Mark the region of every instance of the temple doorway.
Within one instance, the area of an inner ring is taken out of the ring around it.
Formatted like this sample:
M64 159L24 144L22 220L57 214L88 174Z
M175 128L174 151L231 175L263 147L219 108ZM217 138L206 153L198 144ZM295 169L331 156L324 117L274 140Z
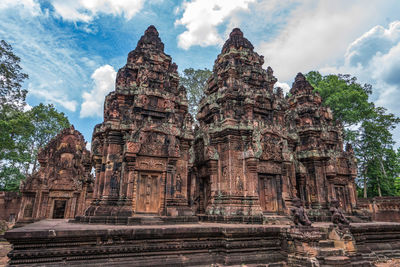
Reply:
M63 219L65 216L66 200L54 200L53 217L53 219Z
M210 178L208 177L200 179L200 183L199 188L200 192L199 207L199 213L201 214L205 214L207 207L211 194Z
M336 199L339 201L341 209L345 210L343 211L348 211L348 207L346 199L345 188L344 186L335 186L335 189Z
M136 213L158 213L160 206L160 196L161 198L160 189L160 174L152 173L151 174L147 173L141 173L138 180L137 187L137 196Z
M261 174L260 176L259 174L259 188L258 186L259 192L260 203L264 212L273 213L279 212L278 211L278 193L277 195L278 189L277 191L276 177L273 175L265 175Z

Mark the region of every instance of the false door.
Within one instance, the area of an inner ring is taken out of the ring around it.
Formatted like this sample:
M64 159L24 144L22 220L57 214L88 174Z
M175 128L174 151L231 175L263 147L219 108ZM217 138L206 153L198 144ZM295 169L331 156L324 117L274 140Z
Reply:
M339 201L341 209L347 212L349 211L347 203L345 187L343 186L335 186L335 189L336 199Z
M276 181L276 177L273 175L259 175L259 196L261 207L262 207L264 212L271 212L273 213L278 211L278 199Z
M160 191L161 181L160 183L161 178L161 174L149 173L141 173L138 180L137 187L137 200L136 213L158 213L160 206L160 200L161 196Z

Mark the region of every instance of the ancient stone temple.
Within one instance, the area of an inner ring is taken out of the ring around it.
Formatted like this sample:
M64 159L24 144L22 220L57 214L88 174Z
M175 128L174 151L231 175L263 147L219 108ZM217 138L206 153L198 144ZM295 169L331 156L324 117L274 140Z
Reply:
M95 168L94 199L84 215L68 221L45 220L9 231L4 236L14 247L9 254L11 266L218 266L263 266L267 267L302 266L374 266L372 262L383 257L400 257L400 223L367 222L356 216L357 204L354 180L356 173L356 163L350 145L343 151L342 128L302 74L298 74L288 96L284 97L281 88L273 89L276 80L270 67L263 69L264 61L239 29L233 30L217 58L199 107L198 119L193 134L192 119L188 112L185 88L179 86L177 67L164 52L164 47L154 26L150 26L138 42L136 49L129 53L127 63L117 74L116 89L106 97L104 108L104 122L94 128L90 161ZM62 205L57 203L77 194L67 191L36 190L41 186L58 188L66 183L47 182L48 177L77 177L66 173L73 166L84 166L83 170L90 170L88 155L80 141L84 140L71 129L52 141L41 157L41 170L34 180L24 187L23 211L32 217L41 214L38 207L45 207L46 214L61 215ZM65 202L65 213L71 207L70 202ZM60 167L54 164L54 160L62 163Z
M198 118L199 124L194 145L195 155L195 172L193 184L197 185L194 193L197 204L197 213L222 217L233 216L258 216L262 214L288 214L292 199L297 196L304 202L306 207L318 210L322 207L326 213L331 200L338 199L345 210L350 213L356 202L354 179L356 175L355 159L350 148L343 153L342 128L338 123L334 122L329 108L322 106L322 100L301 73L297 76L288 98L284 98L281 89L273 89L276 80L270 67L263 69L263 57L254 52L252 44L245 38L239 29L234 29L230 35L216 61L205 91L206 97L200 102Z
M187 189L189 164L189 149L193 138L192 129L192 119L188 111L188 106L185 87L179 87L179 77L177 71L177 65L173 63L170 56L164 53L164 47L154 26L150 26L140 39L135 50L129 53L126 65L118 71L116 82L116 90L106 97L104 108L104 122L96 126L93 134L92 145L92 158L96 171L96 181L94 196L95 200L86 213L86 217L80 220L103 222L116 219L128 223L128 217L145 215L166 216L192 216L193 212L188 205Z
M253 45L245 38L239 29L234 29L222 49L215 62L212 75L205 90L206 97L201 101L198 114L199 128L196 133L194 149L195 150L196 178L198 206L198 212L218 216L262 216L263 212L274 213L283 213L287 207L284 201L293 198L296 194L295 166L288 147L285 119L286 102L281 91L274 92L273 88L276 81L271 68L263 69L264 59L253 50Z
M17 224L23 224L49 218L57 219L64 218L73 218L78 215L82 215L85 210L92 199L93 187L92 189L93 178L91 174L90 152L86 149L86 144L82 134L71 126L70 128L66 128L50 141L38 154L38 160L40 164L40 169L27 178L26 181L22 182L20 188L22 195L21 207L18 215Z
M288 99L288 109L286 117L290 139L290 146L296 154L298 170L296 174L297 178L297 186L299 196L307 208L312 208L318 210L321 208L327 209L331 201L335 199L339 201L343 210L350 214L356 206L357 200L354 180L357 174L357 169L356 162L353 151L350 145L346 145L346 151L343 150L342 127L339 122L333 120L333 116L330 109L322 105L322 100L318 92L314 92L312 86L300 72L296 77L290 92L290 96Z

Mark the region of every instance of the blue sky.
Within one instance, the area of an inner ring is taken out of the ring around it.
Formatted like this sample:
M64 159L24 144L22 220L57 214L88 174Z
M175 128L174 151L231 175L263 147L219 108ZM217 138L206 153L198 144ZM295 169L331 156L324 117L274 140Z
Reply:
M400 27L400 1L396 0L320 0L198 0L182 1L160 0L0 0L0 39L4 39L14 47L15 53L21 57L23 69L30 77L23 86L29 90L27 101L30 106L45 103L51 103L68 116L70 120L90 143L94 125L101 122L104 96L114 89L115 72L125 64L127 54L134 49L140 37L149 25L155 25L165 46L165 50L179 66L179 71L189 67L211 69L224 41L233 27L240 27L257 52L265 56L265 67L271 66L281 86L287 91L297 73L318 70L325 74L332 73L349 73L356 76L363 83L371 83L374 89L372 100L400 117ZM395 140L400 143L400 129L395 130Z

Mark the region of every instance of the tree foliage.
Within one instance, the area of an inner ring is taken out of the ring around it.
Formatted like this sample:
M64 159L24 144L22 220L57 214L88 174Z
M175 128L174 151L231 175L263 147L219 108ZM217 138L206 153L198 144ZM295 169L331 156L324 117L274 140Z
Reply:
M22 68L19 64L21 59L13 53L11 45L2 40L0 42L0 104L2 107L10 105L17 108L22 108L25 102L25 98L27 91L22 89L21 88L23 81L28 78L28 75L22 72Z
M400 193L393 185L400 173L399 163L400 155L393 147L395 143L393 139L392 132L398 123L400 123L400 119L393 114L387 112L385 108L375 106L369 99L372 92L372 86L368 84L362 85L358 83L356 78L349 75L341 75L343 74L322 76L319 72L313 71L306 75L307 79L320 94L323 99L323 103L331 108L334 114L334 118L342 122L345 128L345 141L353 144L354 150L358 161L359 173L359 177L362 182L363 192L363 197L372 196L392 195Z
M0 110L0 190L7 191L13 191L17 190L20 182L24 177L37 169L37 153L40 148L46 145L46 143L62 129L69 126L69 122L65 115L59 112L51 105L40 104L27 111L23 110L25 103L26 91L22 89L22 83L28 76L20 71L23 69L19 66L20 59L13 54L11 46L4 41L0 41L0 48Z
M203 69L196 69L190 68L184 70L180 78L180 84L184 86L187 90L188 99L189 105L189 111L191 115L195 118L198 110L198 106L201 99L204 95L204 89L207 83L208 78L211 76L212 72L207 68Z
M32 129L28 141L29 145L28 150L31 156L30 161L26 162L25 169L25 174L28 174L37 171L39 166L37 160L37 154L40 148L44 147L49 141L63 129L69 127L70 125L69 121L65 114L57 111L53 105L45 105L41 103L37 106L33 107L31 110L27 112L27 116L28 116L32 125L31 129Z

